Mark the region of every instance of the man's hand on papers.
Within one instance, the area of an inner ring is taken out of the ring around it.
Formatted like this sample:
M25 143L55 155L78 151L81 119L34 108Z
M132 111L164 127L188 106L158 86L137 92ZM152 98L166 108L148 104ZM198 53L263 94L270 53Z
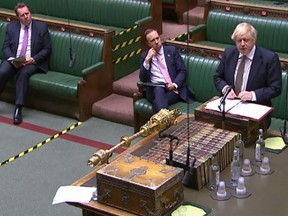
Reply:
M252 99L252 92L248 91L242 91L244 92L240 92L238 95L238 98L242 100L243 101L251 101Z
M227 99L233 99L237 98L237 96L232 88L227 97Z
M262 119L266 116L271 112L272 112L273 108L266 106L254 103L251 103L240 100L235 99L233 100L226 100L225 108L225 112L228 113L236 115L250 118L255 120L258 121ZM214 110L219 112L219 105L221 98L218 98L214 100L207 103L205 108L208 109ZM221 110L223 109L222 105L221 107L220 105ZM246 111L249 110L249 112Z
M228 93L227 99L231 100L234 99L240 99L242 101L252 101L253 98L252 93L251 91L244 91L240 92L237 96L235 93L233 89L232 89L229 94Z
M16 58L12 57L11 57L7 59L8 62L9 60L16 69L17 69L25 65L26 63L26 58L23 56L19 57Z

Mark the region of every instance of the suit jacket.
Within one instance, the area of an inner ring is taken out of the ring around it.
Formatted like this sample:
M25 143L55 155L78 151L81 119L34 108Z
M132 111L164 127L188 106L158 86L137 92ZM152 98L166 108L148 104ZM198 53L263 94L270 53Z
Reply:
M256 45L255 53L253 58L249 75L246 88L246 91L254 91L256 95L256 103L272 106L271 99L279 95L280 95L282 86L282 73L279 59L277 54L268 50L263 48ZM225 49L222 58L214 76L214 82L216 87L219 92L221 92L224 86L227 85L234 86L234 75L237 64L239 53L236 46L230 46Z
M194 93L186 84L186 79L187 71L184 64L183 60L178 51L174 46L167 46L163 45L164 54L166 63L171 79L173 83L177 84L178 88L179 96L185 101L189 103L193 103ZM145 83L147 82L151 82L151 68L152 58L150 61L150 66L148 70L143 66L143 63L148 52L148 50L142 53L140 63L140 72L139 76L140 80L141 81ZM150 93L150 90L145 93Z
M31 57L33 57L36 62L37 67L44 72L48 72L48 58L51 52L51 41L49 32L48 27L45 23L33 20L32 22L31 37ZM21 26L19 21L15 21L8 24L7 26L6 33L2 49L4 58L6 61L10 57L16 57L17 50L18 46L20 31Z

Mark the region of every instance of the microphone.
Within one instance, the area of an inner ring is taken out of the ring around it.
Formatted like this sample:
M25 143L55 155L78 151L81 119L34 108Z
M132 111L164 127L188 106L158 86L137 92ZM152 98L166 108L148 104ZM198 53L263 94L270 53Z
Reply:
M286 96L285 100L286 98L286 103L284 117L284 125L282 129L280 126L280 130L281 136L285 144L288 145L288 137L286 135L286 131L287 115L287 111L288 99L288 95L287 90L286 88L285 98ZM286 86L288 86L288 81L287 84Z
M178 137L171 134L165 133L160 133L159 136L161 138L165 138L166 137L170 139L170 142L174 140L177 140L176 146L177 146L179 142L179 138Z
M286 135L286 121L285 119L284 125L284 129L280 128L280 130L281 136L285 144L288 145L288 137Z
M196 161L196 159L194 158L189 169L190 170L187 170L185 174L183 179L182 180L182 184L187 187L191 188L195 188L196 178L194 170L194 166Z
M165 133L161 133L160 131L159 136L160 138L164 138L166 137L170 139L169 155L169 157L168 164L172 166L173 166L173 148L172 143L173 145L172 141L174 140L177 140L176 145L177 146L179 142L179 138L178 137L171 134Z
M69 29L69 37L70 41L69 39L70 44L68 45L70 45L69 49L70 57L70 61L68 66L69 68L73 68L75 64L76 60L76 53L73 54L72 49L72 39L71 32ZM68 25L70 28L70 21L68 18ZM69 12L69 7L68 10Z
M76 53L72 54L72 50L70 47L70 57L69 68L73 68L75 64L76 60Z
M189 169L190 157L190 143L188 143L188 145L186 155L186 166L185 170L187 171Z
M232 90L232 86L228 86L226 89L226 90L223 96L220 101L220 105L219 103L218 107L221 112L221 105L223 104L231 90Z

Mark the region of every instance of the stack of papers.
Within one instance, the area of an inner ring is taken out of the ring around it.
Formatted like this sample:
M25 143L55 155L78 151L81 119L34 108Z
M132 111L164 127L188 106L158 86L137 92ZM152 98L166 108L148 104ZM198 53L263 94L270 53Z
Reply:
M284 142L282 138L283 137L270 137L265 139L265 149L270 152L276 153L280 153L287 147Z
M247 102L236 99L231 100L226 98L225 103L225 113L228 113L236 115L245 117L259 121L268 115L273 109L274 108L258 104L252 103ZM207 104L205 108L208 109L220 112L222 112L223 108L223 104L220 105L220 103L221 97L217 99L212 101L208 103Z
M196 216L205 216L209 214L212 210L211 208L199 205L199 204L189 202L185 202L170 214L172 215L170 216L178 216L187 215Z
M92 197L93 192L97 191L95 187L91 187L73 186L61 186L57 191L52 203L53 205L65 202L86 202L86 203L90 201Z
M7 61L20 62L25 62L26 60L27 59L23 56L16 58L12 57L8 58Z

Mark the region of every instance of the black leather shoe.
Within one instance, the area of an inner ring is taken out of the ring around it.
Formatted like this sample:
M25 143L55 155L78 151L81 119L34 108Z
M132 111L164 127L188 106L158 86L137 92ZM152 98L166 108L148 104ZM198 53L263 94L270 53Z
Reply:
M22 122L22 118L21 109L20 107L16 107L14 112L13 121L14 124L20 124Z

